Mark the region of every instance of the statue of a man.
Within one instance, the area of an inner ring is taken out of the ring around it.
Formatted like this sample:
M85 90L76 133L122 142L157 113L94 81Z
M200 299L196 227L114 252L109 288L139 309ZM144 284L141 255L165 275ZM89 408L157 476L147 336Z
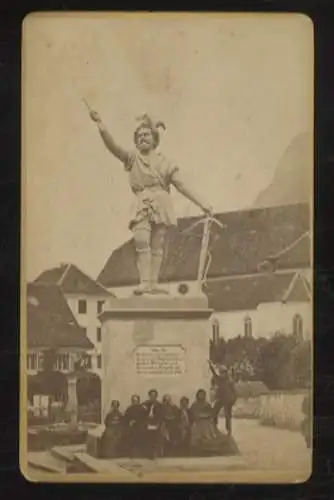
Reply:
M123 163L125 170L129 175L130 187L136 198L132 210L129 226L133 233L137 256L137 266L140 278L139 287L135 290L135 294L152 293L167 293L158 286L158 278L163 256L167 228L176 225L176 218L173 211L170 194L170 189L172 185L187 198L198 206L207 214L212 214L212 208L201 200L198 195L192 192L181 177L179 168L171 163L166 157L156 150L160 141L159 127L166 128L163 122L156 123L147 115L142 116L134 134L134 141L136 148L132 151L126 150L115 142L114 138L106 128L97 112L90 110L90 118L97 123L98 129L105 145L111 153Z

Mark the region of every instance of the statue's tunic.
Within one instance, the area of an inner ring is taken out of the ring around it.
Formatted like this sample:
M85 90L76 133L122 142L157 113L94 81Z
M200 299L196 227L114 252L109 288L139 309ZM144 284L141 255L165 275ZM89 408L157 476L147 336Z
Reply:
M178 167L174 165L164 156L160 153L155 151L146 156L141 155L137 150L129 154L128 160L124 165L125 169L129 174L129 181L132 192L136 195L136 199L131 209L131 212L129 225L130 229L136 224L145 221L157 224L164 224L168 226L176 225L176 219L173 208L170 195L170 189L172 182L174 173L178 171Z

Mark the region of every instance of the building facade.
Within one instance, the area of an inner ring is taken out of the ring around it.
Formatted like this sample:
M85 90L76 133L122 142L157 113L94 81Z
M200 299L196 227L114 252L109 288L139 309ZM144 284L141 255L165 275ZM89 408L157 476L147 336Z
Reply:
M73 264L63 264L58 267L44 271L35 281L36 284L54 284L59 287L75 319L87 336L92 345L92 349L87 354L87 368L101 377L103 368L101 351L102 339L101 325L99 319L99 315L103 310L105 303L113 297L113 294L106 290L102 285L98 284L91 278L84 273Z
M55 285L45 285L29 283L27 289L27 375L36 375L45 369L51 358L52 369L66 374L74 371L77 363L85 363L88 353L94 347L87 337L84 330L77 323L60 289ZM51 352L53 358L49 357Z

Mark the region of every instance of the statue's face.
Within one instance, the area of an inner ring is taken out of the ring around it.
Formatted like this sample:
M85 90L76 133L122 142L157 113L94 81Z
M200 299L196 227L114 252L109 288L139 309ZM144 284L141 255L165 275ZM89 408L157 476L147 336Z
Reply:
M152 131L149 127L142 127L137 130L136 135L136 145L140 152L147 152L153 149L154 149L154 140L153 136Z

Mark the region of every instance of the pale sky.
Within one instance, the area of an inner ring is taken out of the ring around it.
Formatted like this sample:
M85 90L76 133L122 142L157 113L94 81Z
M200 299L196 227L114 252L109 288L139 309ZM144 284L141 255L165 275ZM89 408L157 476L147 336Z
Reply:
M28 16L24 28L23 63L23 161L25 217L24 263L27 279L33 279L40 271L63 262L73 262L95 279L113 250L131 236L127 228L132 195L122 165L106 150L82 101L83 96L98 111L114 136L123 145L131 148L136 116L146 111L165 121L168 129L161 137L161 150L178 164L192 187L219 212L244 208L252 204L259 192L269 184L279 159L295 136L313 129L311 112L313 45L311 21L300 15L110 15L46 14ZM179 217L198 213L198 209L173 191L176 212Z

